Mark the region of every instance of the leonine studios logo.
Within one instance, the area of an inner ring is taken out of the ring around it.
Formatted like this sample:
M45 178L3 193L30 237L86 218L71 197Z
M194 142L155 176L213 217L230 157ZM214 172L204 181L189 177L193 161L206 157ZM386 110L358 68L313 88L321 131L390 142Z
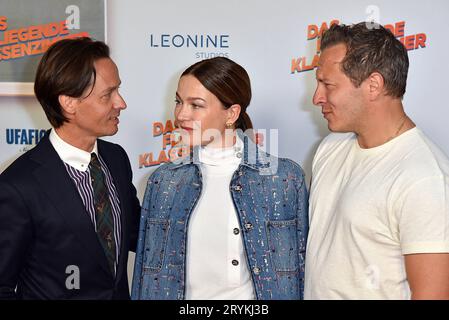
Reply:
M321 35L334 24L340 24L340 21L335 19L329 22L323 22L320 24L310 24L307 28L307 34L306 41L316 41L316 53L312 56L305 56L295 57L291 59L291 66L290 73L292 74L301 73L314 70L317 66L321 49ZM419 33L411 35L406 35L405 31L406 27L406 21L399 21L397 22L383 25L385 28L390 30L395 36L405 47L408 51L421 49L422 48L426 48L428 39L426 33ZM372 25L374 29L376 27L374 23L368 22L366 23Z
M149 44L150 48L159 49L164 49L168 48L177 49L184 48L191 49L194 53L195 58L201 60L218 56L229 57L228 49L230 48L230 35L226 34L150 34L149 39Z

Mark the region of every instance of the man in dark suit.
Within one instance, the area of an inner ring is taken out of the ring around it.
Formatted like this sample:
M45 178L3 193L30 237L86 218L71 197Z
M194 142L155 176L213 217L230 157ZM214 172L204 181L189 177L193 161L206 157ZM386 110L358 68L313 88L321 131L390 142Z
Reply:
M102 42L84 38L58 41L44 55L38 67L35 83L35 93L53 127L35 148L20 157L0 175L0 299L129 299L127 264L129 250L135 250L140 207L132 181L132 173L129 160L124 150L119 145L100 140L99 137L114 135L118 129L120 111L127 107L119 92L120 79L116 65L109 57L109 48Z

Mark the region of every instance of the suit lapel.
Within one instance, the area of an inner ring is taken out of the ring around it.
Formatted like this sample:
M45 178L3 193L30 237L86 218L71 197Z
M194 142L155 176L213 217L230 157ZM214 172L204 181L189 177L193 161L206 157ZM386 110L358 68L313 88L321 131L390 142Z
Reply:
M41 164L33 173L38 182L41 186L42 190L48 197L73 231L77 235L80 242L85 248L92 258L100 264L106 272L110 273L106 257L97 236L95 229L82 201L78 191L75 185L68 174L62 161L54 149L50 142L47 134L35 148L32 157L33 160Z

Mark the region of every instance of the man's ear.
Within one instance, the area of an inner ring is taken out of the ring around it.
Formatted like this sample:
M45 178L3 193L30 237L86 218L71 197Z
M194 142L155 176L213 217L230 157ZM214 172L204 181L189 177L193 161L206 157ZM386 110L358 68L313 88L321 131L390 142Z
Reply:
M380 96L384 95L385 86L385 82L384 78L381 74L377 72L373 72L364 82L365 88L368 95L370 101L374 101L378 99Z
M226 110L227 112L227 119L226 123L235 123L239 117L241 112L241 106L238 104L234 104Z
M70 116L75 114L77 105L78 105L78 99L76 98L65 95L58 95L58 100L62 108L62 110L65 115L70 118Z

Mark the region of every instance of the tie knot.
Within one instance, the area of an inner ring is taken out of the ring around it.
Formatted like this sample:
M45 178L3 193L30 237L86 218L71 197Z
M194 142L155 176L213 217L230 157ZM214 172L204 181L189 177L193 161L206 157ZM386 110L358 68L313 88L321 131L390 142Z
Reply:
M101 167L100 163L96 154L96 153L92 152L94 153L91 153L91 157L90 164L91 165L97 168Z

